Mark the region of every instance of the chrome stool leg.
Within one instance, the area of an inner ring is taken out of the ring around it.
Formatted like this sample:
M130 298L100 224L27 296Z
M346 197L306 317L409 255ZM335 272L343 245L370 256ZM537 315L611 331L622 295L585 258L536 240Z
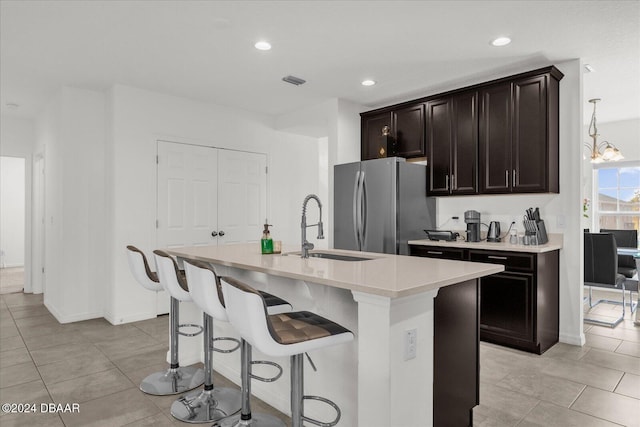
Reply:
M292 427L303 427L303 420L321 427L332 427L338 424L341 417L341 412L339 407L332 401L321 396L304 395L304 354L291 355L291 395ZM322 402L332 407L336 412L336 418L331 421L325 422L317 420L304 416L304 400L314 400ZM315 371L315 367L307 353L308 360Z
M178 420L189 423L202 423L219 421L240 411L242 396L239 390L219 387L215 388L213 384L213 353L214 349L213 330L213 318L204 312L203 316L204 334L204 360L205 372L204 389L187 394L174 402L171 407L171 414Z
M179 301L172 297L170 308L170 366L167 371L154 373L146 377L140 384L140 390L147 394L156 395L170 395L183 393L198 387L204 383L204 373L203 369L194 367L179 367L178 348L179 320Z
M252 349L250 344L242 338L241 345L241 376L242 398L242 408L239 417L235 416L229 420L224 420L211 427L228 427L226 426L241 427L249 426L256 427L286 427L285 423L277 417L262 413L252 413L250 404L251 388L251 378L254 377L251 372L252 360Z

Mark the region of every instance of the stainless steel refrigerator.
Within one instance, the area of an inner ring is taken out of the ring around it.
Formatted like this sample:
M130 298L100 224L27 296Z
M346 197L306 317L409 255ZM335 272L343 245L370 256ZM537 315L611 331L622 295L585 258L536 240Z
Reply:
M408 240L425 238L424 229L435 229L435 199L426 197L427 166L408 163L403 158L391 157L339 165L334 166L334 248L403 255L409 255Z

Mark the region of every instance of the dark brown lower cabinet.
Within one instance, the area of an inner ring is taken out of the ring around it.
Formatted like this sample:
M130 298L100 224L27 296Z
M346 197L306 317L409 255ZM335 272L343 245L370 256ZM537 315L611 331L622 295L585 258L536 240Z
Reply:
M482 333L487 337L491 338L495 335L499 337L507 336L514 340L521 340L525 342L531 342L533 338L533 317L531 308L533 296L533 274L505 272L492 275L482 279L481 294L481 321Z
M410 245L410 254L416 256L501 264L505 266L505 271L480 279L479 303L480 309L480 339L485 341L539 354L543 353L559 341L559 251L536 253L494 251L475 249Z
M535 353L540 355L559 341L559 251L540 253L529 253L479 250L469 250L469 261L485 262L505 265L504 272L485 277L480 279L480 336L481 340Z
M479 339L478 316L478 288L477 279L441 288L434 302L434 370L433 427L465 427L473 425L473 408L479 404Z

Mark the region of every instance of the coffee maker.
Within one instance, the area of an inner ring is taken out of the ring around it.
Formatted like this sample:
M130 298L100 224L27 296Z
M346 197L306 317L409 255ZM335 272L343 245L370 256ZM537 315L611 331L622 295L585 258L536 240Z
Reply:
M467 227L466 234L467 232L466 241L469 242L480 242L480 214L478 211L470 210L464 213L464 217Z

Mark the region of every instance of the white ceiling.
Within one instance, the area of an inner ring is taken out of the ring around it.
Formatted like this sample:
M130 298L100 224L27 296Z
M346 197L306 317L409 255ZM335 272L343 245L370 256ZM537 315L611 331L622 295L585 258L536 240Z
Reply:
M34 117L57 90L64 85L102 91L116 83L276 115L319 103L330 98L343 98L370 108L451 88L489 76L581 58L597 70L584 76L585 121L590 117L589 97L603 98L598 107L598 122L640 117L640 1L235 1L20 1L0 0L0 112L21 117ZM491 38L507 34L514 42L499 49L489 44ZM297 87L280 81L282 77L291 74L307 80L307 84ZM269 39L274 49L265 53L252 46L259 39ZM359 85L365 77L379 82L371 88ZM9 110L6 103L20 104L19 109Z

